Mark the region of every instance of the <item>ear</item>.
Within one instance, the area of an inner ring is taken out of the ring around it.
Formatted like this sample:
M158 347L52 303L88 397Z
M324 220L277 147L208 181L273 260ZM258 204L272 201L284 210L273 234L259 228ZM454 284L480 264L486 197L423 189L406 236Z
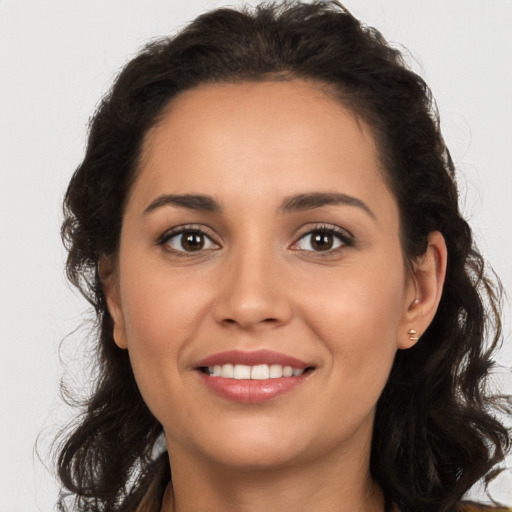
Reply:
M112 319L113 325L113 338L117 346L122 349L126 349L127 345L126 332L123 311L122 309L117 266L110 258L105 257L101 259L98 265L99 273L103 288L104 294L106 299L108 311Z
M426 330L434 318L441 298L446 273L447 257L447 251L444 238L441 233L436 231L431 233L428 237L428 246L426 252L412 263L413 267L407 288L405 310L400 332L398 338L398 348L405 349L412 347ZM409 333L412 329L416 333Z

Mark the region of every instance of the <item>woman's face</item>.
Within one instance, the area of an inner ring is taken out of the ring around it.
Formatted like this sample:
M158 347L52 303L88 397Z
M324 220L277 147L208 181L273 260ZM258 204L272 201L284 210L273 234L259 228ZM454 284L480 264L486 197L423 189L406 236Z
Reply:
M123 222L117 271L107 294L115 324L114 335L117 345L128 350L136 379L146 403L164 428L171 457L185 456L240 467L266 467L310 461L320 456L340 456L368 450L376 402L387 380L396 351L408 345L408 311L415 298L415 283L405 268L400 242L398 206L384 181L372 134L364 123L308 82L298 81L204 85L184 93L172 102L159 124L146 137L140 172L129 196Z

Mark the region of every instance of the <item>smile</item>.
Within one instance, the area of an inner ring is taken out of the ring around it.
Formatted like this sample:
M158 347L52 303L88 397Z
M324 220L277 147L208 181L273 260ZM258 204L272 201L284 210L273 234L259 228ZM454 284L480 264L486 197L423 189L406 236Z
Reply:
M205 373L213 377L219 377L242 380L242 379L261 380L273 379L287 377L296 377L301 375L307 370L303 368L294 368L290 366L285 366L278 364L261 364L252 366L240 364L233 364L229 363L227 364L210 366L200 369Z
M251 404L260 403L288 393L305 383L314 371L315 367L293 357L272 351L263 350L253 352L235 351L224 352L208 357L194 365L198 375L207 388L223 398L240 403Z

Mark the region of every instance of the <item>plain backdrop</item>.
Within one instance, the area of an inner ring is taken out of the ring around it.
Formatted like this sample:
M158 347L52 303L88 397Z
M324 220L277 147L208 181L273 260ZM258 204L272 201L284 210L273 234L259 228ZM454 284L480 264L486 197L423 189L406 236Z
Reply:
M70 414L59 398L59 379L65 373L79 384L85 350L79 349L85 330L70 334L87 316L87 303L67 286L64 275L64 254L59 237L60 205L65 186L83 154L88 119L119 69L148 39L173 33L202 11L230 2L199 0L0 0L0 512L52 511L59 489L44 464L52 467L47 448L58 427ZM506 289L512 293L512 190L510 173L512 160L512 0L346 0L346 5L359 17L380 29L389 41L407 47L410 65L426 78L438 102L444 134L459 169L463 210L474 228L477 242L502 279ZM512 504L512 477L509 470L492 488L494 496ZM498 360L505 368L512 365L510 316L507 311L505 327L506 345ZM503 376L499 385L511 393L510 380ZM33 450L38 435L40 456Z

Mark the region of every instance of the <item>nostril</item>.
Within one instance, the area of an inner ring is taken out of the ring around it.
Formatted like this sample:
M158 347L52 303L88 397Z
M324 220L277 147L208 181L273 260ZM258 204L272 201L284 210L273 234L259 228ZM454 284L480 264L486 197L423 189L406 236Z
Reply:
M285 295L270 295L266 293L257 293L258 289L254 289L251 293L247 292L245 295L233 293L221 295L216 302L214 308L214 316L217 322L227 327L231 327L238 326L244 329L249 329L261 327L272 328L278 325L285 324L289 321L292 316L292 309Z
M266 323L264 324L274 323L278 322L278 319L276 318L266 318L262 320L258 323ZM230 318L225 318L223 321L223 323L228 324L238 324L241 322L237 322L237 320Z

